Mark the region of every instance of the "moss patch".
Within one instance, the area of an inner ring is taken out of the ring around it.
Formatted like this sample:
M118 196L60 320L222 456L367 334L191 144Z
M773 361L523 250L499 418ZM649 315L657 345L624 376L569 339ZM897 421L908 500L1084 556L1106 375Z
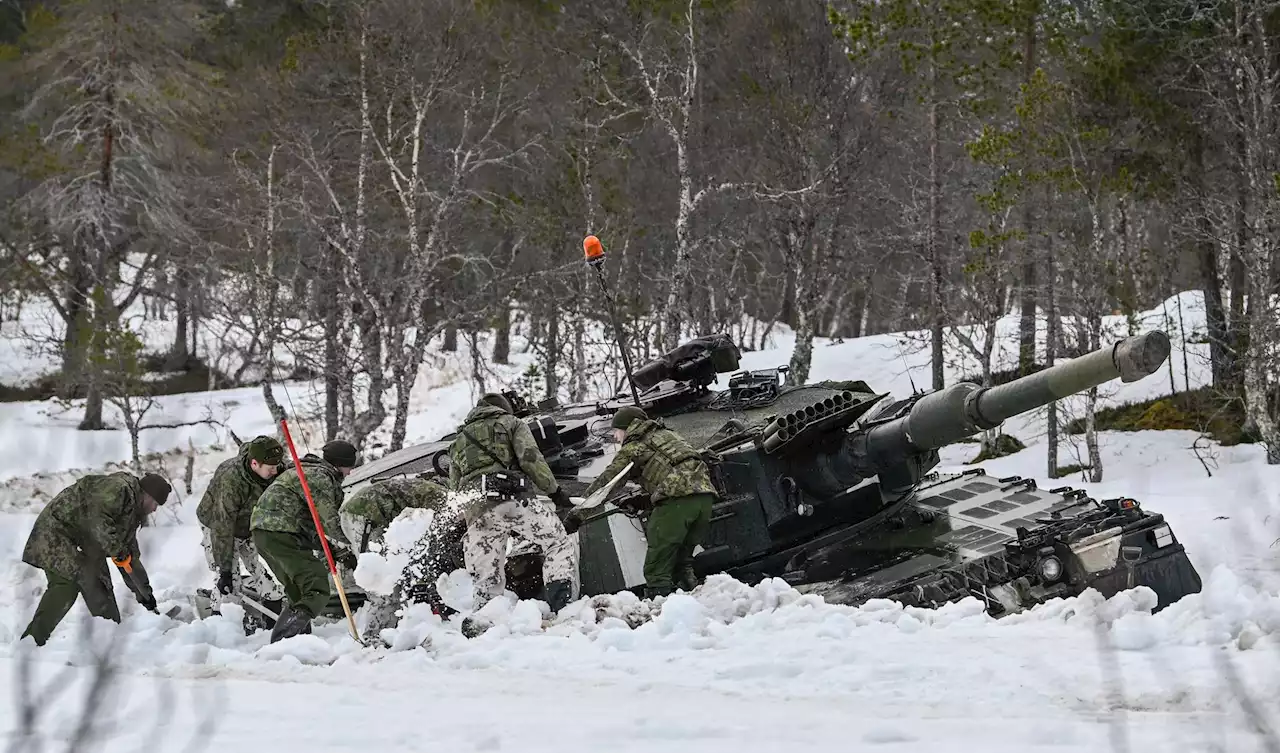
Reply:
M989 460L1014 454L1026 449L1025 445L1014 436L1003 433L996 435L994 443L990 446L983 448L977 456L967 464L974 465Z
M1091 466L1087 465L1072 464L1072 465L1063 466L1058 468L1055 478L1062 478L1080 473L1091 468Z
M1242 429L1245 419L1243 400L1207 386L1193 391L1108 408L1098 411L1095 418L1097 429L1110 431L1183 430L1202 432L1224 445L1257 442L1257 435ZM1084 430L1084 419L1075 419L1065 427L1069 434L1082 434Z
M156 379L147 381L153 395L171 395L208 391L210 380L210 369L201 359L191 359L184 370L160 374ZM56 372L41 377L28 386L16 387L0 384L0 402L43 401L65 393L61 372ZM147 355L142 360L143 367L151 374L158 373L165 356ZM215 391L234 387L229 377L219 371L214 370L213 383ZM83 398L83 390L77 389L64 396L72 398Z

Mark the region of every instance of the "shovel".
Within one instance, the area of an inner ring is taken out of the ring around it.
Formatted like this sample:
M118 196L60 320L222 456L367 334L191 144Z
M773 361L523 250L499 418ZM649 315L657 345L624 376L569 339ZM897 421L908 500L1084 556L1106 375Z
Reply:
M627 465L604 486L575 506L570 511L571 514L584 510L595 508L602 504L613 489L630 471L635 464L632 462Z

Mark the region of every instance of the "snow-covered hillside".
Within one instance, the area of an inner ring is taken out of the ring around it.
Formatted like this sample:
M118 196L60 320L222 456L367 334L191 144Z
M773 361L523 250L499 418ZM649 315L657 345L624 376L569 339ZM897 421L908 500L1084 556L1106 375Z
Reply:
M1271 725L1280 716L1280 567L1280 470L1265 465L1260 447L1209 447L1211 477L1192 450L1192 432L1103 433L1104 483L1063 480L1099 496L1129 495L1166 516L1205 580L1205 590L1153 616L1151 593L1140 588L1104 602L1091 593L995 622L973 600L937 610L905 609L881 602L854 609L827 605L773 581L751 588L716 577L692 595L668 599L657 618L632 629L626 619L645 607L622 596L570 607L544 632L536 603L510 604L495 629L470 642L421 608L403 622L391 649L361 649L338 623L318 627L316 633L268 647L266 634L244 637L236 613L190 624L135 610L126 617L116 655L125 669L111 709L130 721L104 734L103 749L155 744L156 720L167 723L166 748L197 739L219 751L234 747L268 750L700 751L855 750L1094 750L1122 745L1177 750L1265 750L1265 742L1245 708L1251 702ZM41 503L81 472L128 460L128 442L113 431L88 436L45 404L1 404L0 484L0 719L16 724L16 667L31 645L16 640L44 583L41 575L17 560ZM196 586L209 586L193 510L213 467L231 452L225 427L148 432L143 439L173 477L180 479L188 446L197 447L194 488L141 533L145 557L163 609ZM928 385L927 352L903 353L900 337L886 335L816 345L811 379L858 378L899 395ZM62 720L78 705L88 674L79 603L49 645L35 654L37 682L55 683L60 705L40 722L46 738L62 742L71 734ZM463 351L425 376L414 396L410 439L430 439L450 429L476 398ZM165 412L182 416L214 409L241 438L273 428L259 392L248 389L164 398ZM1141 318L1139 326L1167 329L1174 341L1173 382L1178 390L1207 381L1205 346L1188 345L1165 313L1180 306L1189 331L1203 321L1197 297L1189 294ZM1025 451L983 464L990 472L1045 478L1041 418L1031 414L1005 427L1029 445ZM1171 377L1163 371L1138 383L1103 390L1104 405L1168 394ZM786 364L792 339L782 331L774 348L744 354L744 369ZM289 384L286 410L313 411L317 385ZM964 443L944 450L945 470L962 467L978 450ZM1009 363L1015 321L1001 324L1000 365ZM304 449L318 448L316 427L301 424ZM502 376L514 383L529 355L520 354ZM972 362L951 367L948 379L978 371ZM100 620L93 628L103 642L115 629ZM120 603L131 610L129 596L117 580ZM1077 460L1064 448L1063 464Z

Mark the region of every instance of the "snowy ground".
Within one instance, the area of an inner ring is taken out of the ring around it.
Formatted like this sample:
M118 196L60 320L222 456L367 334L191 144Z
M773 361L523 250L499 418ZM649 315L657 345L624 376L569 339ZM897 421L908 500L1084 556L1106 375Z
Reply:
M772 582L750 589L723 578L667 602L657 616L633 629L626 621L644 608L623 598L568 607L544 632L536 603L516 604L488 634L470 642L426 613L410 614L389 649L360 649L340 624L320 626L316 634L267 647L265 634L244 638L235 614L191 624L131 611L119 633L106 623L93 625L97 645L117 636L121 684L107 695L120 724L96 735L103 750L147 744L175 749L193 739L214 749L541 751L636 750L700 751L849 750L1086 750L1159 746L1161 750L1264 750L1257 717L1243 712L1251 701L1273 729L1280 720L1280 544L1280 470L1266 466L1257 447L1211 448L1210 477L1193 452L1191 432L1140 432L1103 435L1105 483L1053 482L1087 487L1094 496L1130 495L1167 517L1205 579L1205 591L1151 616L1149 594L1139 589L1103 603L1091 594L995 622L970 603L923 611L875 603L858 609L827 605ZM41 405L6 405L0 451L0 606L0 719L16 726L20 668L31 643L16 641L43 586L41 575L16 560L41 503L80 473L128 458L110 432L92 438L40 415ZM145 559L164 608L193 587L209 585L193 509L214 465L230 453L223 430L156 431L147 447L179 478L189 440L197 448L195 482L183 504L141 532ZM91 673L78 605L33 666L38 683L66 701L51 705L38 725L48 741L65 742ZM876 388L908 393L911 384L894 337L881 336L816 347L813 379L863 377ZM432 438L459 419L475 396L465 378L436 373L416 396L410 437ZM214 401L231 412L230 424L241 437L272 428L255 390L169 398L165 410L197 410ZM1030 445L1023 453L983 464L991 473L1044 477L1045 458L1036 415L1007 427ZM1168 393L1169 375L1163 373L1104 395L1107 403ZM778 349L746 354L745 369L785 364L791 346L784 332ZM977 453L974 445L957 445L945 451L943 461L954 470ZM926 354L905 356L918 386L927 387ZM1191 387L1204 380L1203 356L1193 345L1188 359ZM1181 350L1174 348L1175 384L1184 386ZM299 384L289 392L299 402L310 388ZM1189 324L1197 314L1193 301L1184 301ZM128 594L117 580L121 604L131 609Z

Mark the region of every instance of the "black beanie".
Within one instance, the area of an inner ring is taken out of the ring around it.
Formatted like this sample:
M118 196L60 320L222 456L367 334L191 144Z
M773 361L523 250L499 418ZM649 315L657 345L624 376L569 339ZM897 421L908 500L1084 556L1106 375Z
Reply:
M508 413L513 413L513 407L507 398L501 394L493 393L487 393L481 397L478 405L488 405L497 407Z
M357 451L354 445L344 440L332 440L324 445L322 449L322 455L325 461L337 468L354 468L357 464Z
M170 484L162 477L158 475L149 473L143 476L140 480L140 485L143 491L153 498L159 505L164 505L172 489Z

